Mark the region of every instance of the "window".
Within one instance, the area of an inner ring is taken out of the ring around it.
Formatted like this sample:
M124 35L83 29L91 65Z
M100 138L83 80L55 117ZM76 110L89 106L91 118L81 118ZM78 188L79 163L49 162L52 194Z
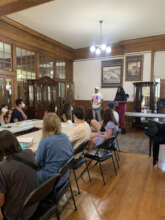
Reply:
M61 79L66 79L66 62L62 61L57 61L56 64L56 78Z
M3 42L0 42L0 69L8 71L12 71L12 66L11 51L11 45Z
M36 78L35 69L35 53L31 51L26 50L21 48L16 48L16 70L17 74L18 90L18 97L20 97L24 99L26 98L26 94L25 94L27 86L27 80L34 79Z
M54 78L54 63L53 59L50 58L46 56L40 56L40 77L44 77L47 76L51 78Z

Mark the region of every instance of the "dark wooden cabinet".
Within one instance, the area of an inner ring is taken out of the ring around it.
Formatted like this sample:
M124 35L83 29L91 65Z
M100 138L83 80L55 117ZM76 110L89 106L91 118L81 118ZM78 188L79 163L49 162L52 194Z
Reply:
M48 77L44 77L39 79L33 80L28 80L27 87L27 102L29 118L39 118L39 119L43 118L44 113L48 108L51 103L56 103L58 106L58 83L54 80Z
M26 101L28 110L28 114L29 118L34 118L39 119L43 118L44 112L48 110L49 105L53 103L57 105L58 109L58 114L61 115L62 108L64 103L68 103L72 104L74 99L74 88L73 83L69 82L60 82L55 80L48 77L45 77L34 80L28 80L27 87L27 99Z
M143 111L150 112L155 112L157 109L156 91L157 82L136 82L135 84L134 82L135 90L134 108L134 110L137 112L145 112Z

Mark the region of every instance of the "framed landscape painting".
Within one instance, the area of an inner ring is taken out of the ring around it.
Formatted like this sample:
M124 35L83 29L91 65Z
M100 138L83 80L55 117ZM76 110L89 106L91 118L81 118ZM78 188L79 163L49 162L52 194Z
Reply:
M114 59L112 60L102 61L102 88L115 87L121 86L122 85L123 73L123 59Z
M140 55L136 56L127 56L126 59L126 81L140 81L142 80L143 72L143 59L144 59L143 55Z

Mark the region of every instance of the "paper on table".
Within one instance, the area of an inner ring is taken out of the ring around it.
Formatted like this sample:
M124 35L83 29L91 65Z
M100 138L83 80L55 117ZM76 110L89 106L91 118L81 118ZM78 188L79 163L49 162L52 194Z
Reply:
M33 142L33 138L28 137L30 138L22 137L17 137L17 140L22 143L32 143Z

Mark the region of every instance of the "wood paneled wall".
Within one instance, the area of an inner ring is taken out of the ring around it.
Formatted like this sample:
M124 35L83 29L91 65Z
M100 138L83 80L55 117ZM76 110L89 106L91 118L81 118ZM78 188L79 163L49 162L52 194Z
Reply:
M83 106L84 108L89 110L90 108L91 110L91 101L89 100L75 100L74 104L76 105L74 106ZM134 103L132 102L127 102L127 111L129 112L133 112L134 110ZM103 101L102 107L105 109L106 108L109 101Z
M122 41L112 46L112 51L111 56L122 55L126 53L140 52L143 51L152 51L152 52L165 50L165 36L163 33L163 35L147 37L134 39L132 40L128 40ZM96 58L96 56L89 53L89 47L86 48L76 49L75 52L75 59L81 59ZM106 55L103 55L103 57L105 56L106 58Z
M1 17L3 18L0 18L0 40L4 40L9 42L10 43L16 44L16 46L22 47L26 49L30 49L36 52L44 53L44 54L54 58L60 59L63 58L73 60L74 56L73 49L65 45L47 37L23 25L16 22L11 19L5 17Z

